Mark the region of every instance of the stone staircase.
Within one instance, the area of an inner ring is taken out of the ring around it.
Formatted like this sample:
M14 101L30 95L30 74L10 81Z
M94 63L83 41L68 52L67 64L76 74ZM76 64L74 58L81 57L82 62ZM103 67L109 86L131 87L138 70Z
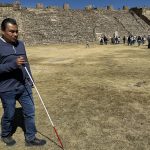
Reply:
M41 44L54 43L69 42L82 43L88 41L92 42L97 40L96 37L96 33L104 34L112 37L116 30L119 34L121 36L132 34L135 35L146 35L150 25L147 24L135 14L127 11L110 11L106 10L102 11L96 10L89 11L83 10L64 10L59 8L37 9L27 9L16 11L11 10L7 11L0 8L0 22L6 17L13 17L18 21L19 25L20 34L20 38L24 40L26 44Z

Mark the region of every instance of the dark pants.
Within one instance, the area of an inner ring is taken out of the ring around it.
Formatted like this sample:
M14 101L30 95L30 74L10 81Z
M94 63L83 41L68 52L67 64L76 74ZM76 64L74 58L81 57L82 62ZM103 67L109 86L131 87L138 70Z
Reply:
M31 87L27 86L29 87L22 86L21 88L9 92L1 93L0 92L0 96L2 103L4 111L4 113L1 120L1 129L2 131L1 136L4 137L10 136L13 128L13 123L15 111L16 100L18 100L22 107L24 119L25 129L25 134L24 132L25 138L25 139L30 141L31 140L35 138L36 131L35 122L35 118L34 120L35 114L35 110L32 95L32 91Z

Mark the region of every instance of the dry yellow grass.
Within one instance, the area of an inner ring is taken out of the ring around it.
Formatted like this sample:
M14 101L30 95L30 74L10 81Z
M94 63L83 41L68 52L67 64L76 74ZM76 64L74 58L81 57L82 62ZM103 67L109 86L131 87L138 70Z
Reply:
M27 52L35 82L41 94L49 112L62 140L65 150L150 150L150 91L150 81L149 77L150 71L150 52L146 46L137 47L137 46L112 45L102 46L94 44L90 45L90 48L85 48L85 45L69 44L57 45L59 44L51 44L53 45L41 46L27 47ZM57 139L50 124L43 107L35 91L33 89L36 109L36 123L39 133L37 135L47 140L47 145L41 148L32 148L32 150L36 149L49 150L58 150L62 149L57 144ZM12 147L16 150L29 149L25 147L23 133L19 127L14 135L17 142L16 146ZM1 142L0 149L4 150L9 149Z

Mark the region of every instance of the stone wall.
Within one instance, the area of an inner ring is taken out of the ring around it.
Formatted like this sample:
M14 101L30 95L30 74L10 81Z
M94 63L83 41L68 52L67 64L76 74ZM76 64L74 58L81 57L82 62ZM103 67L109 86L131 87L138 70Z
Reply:
M146 9L143 9L142 14L145 15L150 21L150 9L146 8L148 9L144 8Z
M150 25L150 8L139 8L135 7L135 8L130 9L130 12L134 12L135 13L143 20L149 25Z
M97 40L97 33L104 34L108 36L112 36L117 30L121 36L132 34L137 35L147 35L147 31L148 31L150 26L141 19L134 13L130 13L129 11L103 10L66 10L59 8L60 9L55 8L39 9L23 9L15 11L11 8L8 9L0 7L0 22L7 17L13 17L18 21L20 33L20 38L24 40L27 44L31 45L38 44L54 43L65 42L72 42L81 43L86 41L90 41L92 42Z

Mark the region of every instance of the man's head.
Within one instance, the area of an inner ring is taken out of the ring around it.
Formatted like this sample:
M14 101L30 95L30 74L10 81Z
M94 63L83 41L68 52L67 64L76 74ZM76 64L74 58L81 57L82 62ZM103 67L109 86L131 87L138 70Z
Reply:
M16 20L15 20L11 18L7 18L3 20L1 24L1 26L2 36L6 42L11 43L16 43L18 38L18 26Z

